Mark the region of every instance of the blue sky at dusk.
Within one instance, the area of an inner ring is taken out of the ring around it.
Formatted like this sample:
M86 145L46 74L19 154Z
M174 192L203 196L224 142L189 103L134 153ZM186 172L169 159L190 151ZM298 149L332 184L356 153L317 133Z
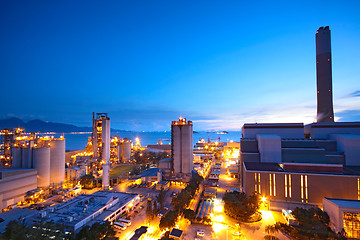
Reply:
M360 1L263 1L146 1L0 1L0 67L1 91L0 118L13 116L28 120L35 119L74 124L80 126L91 126L92 112L107 112L111 119L112 127L118 129L147 131L156 130L169 130L171 122L181 116L194 121L194 130L239 130L244 122L313 122L316 115L316 88L315 33L319 27L329 25L332 36L333 86L335 119L339 121L360 121Z

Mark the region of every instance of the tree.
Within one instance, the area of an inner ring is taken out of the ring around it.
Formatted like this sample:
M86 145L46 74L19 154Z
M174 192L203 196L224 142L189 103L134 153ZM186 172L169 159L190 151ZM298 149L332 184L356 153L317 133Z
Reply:
M109 237L114 237L116 233L110 223L110 222L105 221L107 222L100 223L96 222L90 227L88 226L84 226L76 236L76 240L90 240L105 239Z
M196 214L193 210L189 209L184 209L183 212L184 217L189 220L192 221L195 219Z
M160 209L163 209L163 207L166 197L166 193L163 188L162 188L159 193L157 197L156 195L156 198L158 202L160 205Z
M175 226L175 225L178 215L176 211L170 211L167 213L161 218L159 226L160 229L163 230L167 228L169 229Z
M94 182L95 179L94 176L89 174L90 175L85 175L80 178L80 183L82 187L83 188L87 189L91 189L95 187Z
M186 190L182 190L177 196L172 198L171 204L178 213L180 213L180 211L188 206L192 198L191 194L187 191Z
M26 236L27 229L25 224L23 221L19 221L13 220L14 221L10 221L7 225L4 234L5 239L20 240L24 239L25 234Z
M153 212L152 203L149 199L147 202L146 213L146 218L149 220L147 221L151 221L152 220L154 215Z
M154 200L153 205L153 210L152 208L153 213L153 217L155 217L157 215L158 211L158 205L156 201L157 200Z
M261 218L259 213L260 203L260 199L258 194L253 194L249 196L248 197L245 193L235 192L228 192L224 195L223 199L225 203L224 208L227 215L241 221L248 222L258 220L262 219ZM254 217L258 215L257 219Z

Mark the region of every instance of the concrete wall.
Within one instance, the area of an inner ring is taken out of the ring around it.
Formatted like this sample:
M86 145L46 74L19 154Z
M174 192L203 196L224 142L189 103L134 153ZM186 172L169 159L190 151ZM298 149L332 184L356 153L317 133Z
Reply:
M0 196L2 196L0 199L0 210L5 208L9 205L14 204L20 201L23 201L25 196L26 192L37 188L37 171L34 169L12 169L11 171L3 172L0 171Z
M329 139L331 134L351 134L360 135L360 124L358 123L343 123L340 122L336 123L327 124L326 123L320 124L312 124L310 130L310 134L313 139Z
M285 162L289 162L308 163L325 163L326 158L325 157L325 151L324 149L310 148L284 148L281 150L282 154L282 161Z
M303 124L299 123L280 124L273 123L275 124L244 124L242 128L242 137L245 138L256 138L256 135L261 134L274 134L278 135L282 138L297 138L301 139L304 138L304 129Z
M242 152L257 153L258 153L258 144L255 138L251 139L240 139L240 148Z
M355 166L360 166L360 135L342 134L334 134L330 136L331 138L336 140L338 144L337 143L338 148L337 146L339 152L343 152L345 156L345 161L346 165Z
M341 214L341 212L338 206L325 198L323 200L323 211L327 213L329 215L330 221L330 225L331 229L337 233L338 232L340 232L343 227L343 217Z
M337 151L337 147L336 142L335 140L331 140L311 139L282 139L282 148L322 148L326 150L327 151L333 152Z
M257 134L256 137L258 142L258 146L260 155L260 161L263 162L273 162L280 163L282 162L281 155L281 140L280 136L272 134Z

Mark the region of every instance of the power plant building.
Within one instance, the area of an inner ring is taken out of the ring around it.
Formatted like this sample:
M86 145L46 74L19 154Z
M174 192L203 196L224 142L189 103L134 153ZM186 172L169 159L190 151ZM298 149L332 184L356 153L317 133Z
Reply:
M333 198L339 198L360 200L360 184L360 122L354 123L339 123L315 123L307 126L306 132L310 132L309 138L299 137L297 132L302 131L304 137L305 129L301 124L244 124L242 131L243 136L240 140L241 148L240 158L241 166L241 186L244 192L249 194L256 192L267 198L271 209L292 209L297 206L303 206L308 205L321 206L324 197ZM281 136L285 129L294 134L292 138L288 135ZM321 135L318 133L321 128Z
M188 121L184 118L179 118L179 121L172 121L171 130L171 148L172 150L171 154L173 162L173 169L175 174L180 174L191 175L193 168L193 128L192 121Z
M331 40L330 31L328 26L324 27L320 27L317 31L316 34L316 59L317 81L317 122L334 122L333 104L332 81L332 73L331 44Z

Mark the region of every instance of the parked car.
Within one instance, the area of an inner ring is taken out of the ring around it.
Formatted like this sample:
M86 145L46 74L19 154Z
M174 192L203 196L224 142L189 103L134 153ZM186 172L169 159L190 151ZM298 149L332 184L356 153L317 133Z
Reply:
M202 230L197 230L197 236L204 236L205 234L206 233Z

